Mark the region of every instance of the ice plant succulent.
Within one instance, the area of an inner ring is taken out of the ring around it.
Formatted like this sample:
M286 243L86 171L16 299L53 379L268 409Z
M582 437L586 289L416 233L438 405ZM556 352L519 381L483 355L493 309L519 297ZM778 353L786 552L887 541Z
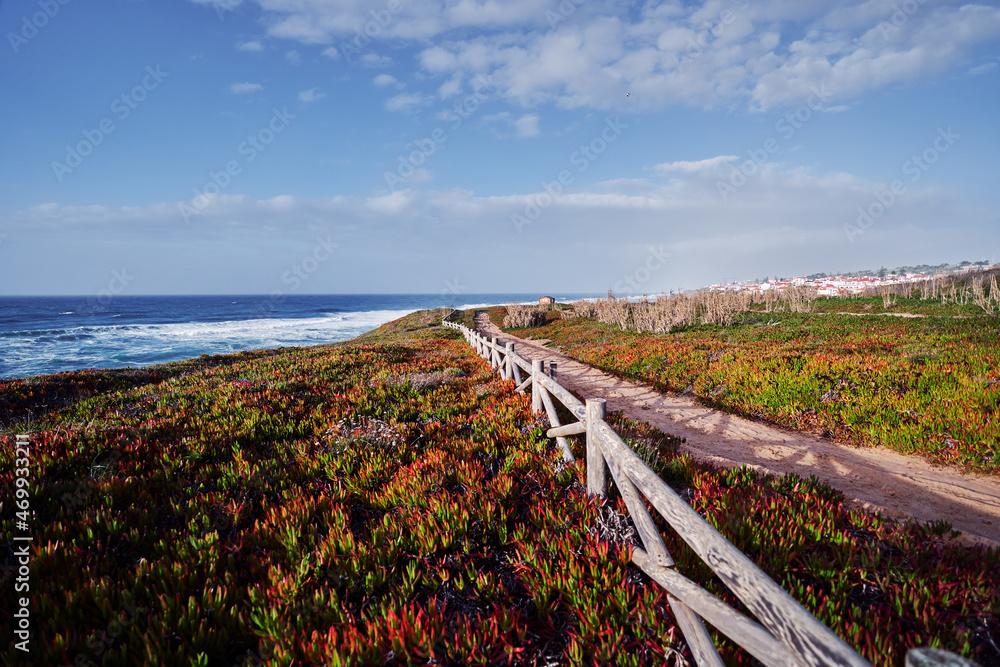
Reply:
M662 591L630 565L630 531L613 520L625 508L615 495L602 506L585 496L583 463L565 467L529 403L449 330L426 326L436 318L418 314L364 338L338 345L246 353L151 369L121 385L99 372L0 382L0 396L17 414L33 416L35 538L31 566L37 664L344 664L657 664L690 656ZM750 470L721 471L677 455L675 439L614 414L611 422L653 467L739 548L876 665L898 664L909 646L938 645L989 662L1000 615L997 553L950 542L948 526L905 526L846 509L839 494L812 480L762 478ZM733 604L737 603L681 541L660 526L681 571ZM0 453L0 482L11 489L13 446ZM752 664L749 656L719 637L727 664ZM81 386L49 412L49 396L78 381ZM0 586L11 591L13 573L3 569Z
M663 335L628 331L584 317L561 319L551 317L546 325L517 334L550 339L568 355L610 373L638 380L664 390L691 393L716 408L769 421L783 426L833 436L868 445L877 445L990 474L1000 472L1000 345L995 318L871 318L775 313L752 315L736 326L697 326ZM502 309L490 315L502 322Z

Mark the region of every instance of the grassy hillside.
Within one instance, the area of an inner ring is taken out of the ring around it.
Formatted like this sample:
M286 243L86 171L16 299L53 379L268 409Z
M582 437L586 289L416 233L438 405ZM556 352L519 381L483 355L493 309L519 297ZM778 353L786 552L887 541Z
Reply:
M619 500L599 507L584 496L582 464L565 468L530 409L530 400L496 377L454 332L433 325L435 314L406 317L370 335L341 344L220 356L129 373L100 371L0 382L0 400L10 413L0 452L4 534L13 535L14 433L30 433L32 664L162 665L349 664L662 664L678 653L690 660L662 592L628 564L631 531L615 511ZM673 439L615 415L613 421L629 443L695 507L782 585L877 665L900 664L907 647L936 644L978 658L984 665L1000 659L989 639L1000 637L999 553L953 545L947 527L900 525L844 509L839 494L813 481L761 478L747 469L722 472L677 456ZM666 543L684 573L731 601L731 597L685 546L664 528ZM0 606L3 664L17 664L23 655L12 648L13 604ZM727 664L753 664L745 654L724 643ZM12 591L15 568L0 575L0 589Z

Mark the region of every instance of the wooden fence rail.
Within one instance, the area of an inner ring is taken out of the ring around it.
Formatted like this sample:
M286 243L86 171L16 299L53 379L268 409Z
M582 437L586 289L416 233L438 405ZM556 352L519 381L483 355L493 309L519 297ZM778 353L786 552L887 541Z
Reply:
M767 666L819 665L871 666L845 642L795 600L684 501L636 455L606 421L605 399L579 400L557 382L557 364L552 361L527 360L516 353L514 342L500 342L445 318L442 325L460 332L485 360L505 378L516 382L520 393L531 387L533 411L545 411L551 425L546 437L556 439L565 461L575 461L567 436L586 434L587 493L603 498L607 497L609 471L638 533L642 545L633 547L632 562L667 591L670 605L699 667L722 667L722 661L705 626L706 621ZM674 564L646 504L650 504L753 614L759 622L750 619L675 570ZM940 650L912 649L907 656L907 665L976 664ZM563 425L558 418L553 398L559 401L578 421Z

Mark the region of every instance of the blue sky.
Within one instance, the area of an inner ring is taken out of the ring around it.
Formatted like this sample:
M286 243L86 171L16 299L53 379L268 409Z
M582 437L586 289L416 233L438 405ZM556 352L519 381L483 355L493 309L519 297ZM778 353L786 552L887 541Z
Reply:
M963 260L998 260L1000 197L996 185L1000 88L1000 7L933 0L879 1L708 0L704 2L623 3L594 0L373 0L109 0L99 6L77 0L6 0L0 4L0 122L0 294L93 294L109 287L122 294L245 293L629 292L650 294L733 279Z

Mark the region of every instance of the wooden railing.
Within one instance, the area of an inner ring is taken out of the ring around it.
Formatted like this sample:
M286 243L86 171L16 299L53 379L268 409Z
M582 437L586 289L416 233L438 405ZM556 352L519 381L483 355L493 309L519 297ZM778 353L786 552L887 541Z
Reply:
M675 617L700 667L724 665L706 628L705 620L763 663L770 666L821 665L870 666L868 662L802 606L715 529L653 472L607 423L605 399L589 399L582 403L557 382L557 362L538 360L527 360L516 353L514 342L501 342L446 319L442 325L460 331L472 347L504 378L515 382L520 393L531 387L534 412L544 409L551 424L546 436L556 439L565 461L575 460L567 436L586 435L587 492L606 499L609 471L641 539L641 546L633 546L632 562L666 590ZM650 504L759 620L759 623L747 617L678 572L646 505ZM949 653L933 649L913 649L907 654L907 665L976 664ZM578 420L564 426L559 420L553 396Z

